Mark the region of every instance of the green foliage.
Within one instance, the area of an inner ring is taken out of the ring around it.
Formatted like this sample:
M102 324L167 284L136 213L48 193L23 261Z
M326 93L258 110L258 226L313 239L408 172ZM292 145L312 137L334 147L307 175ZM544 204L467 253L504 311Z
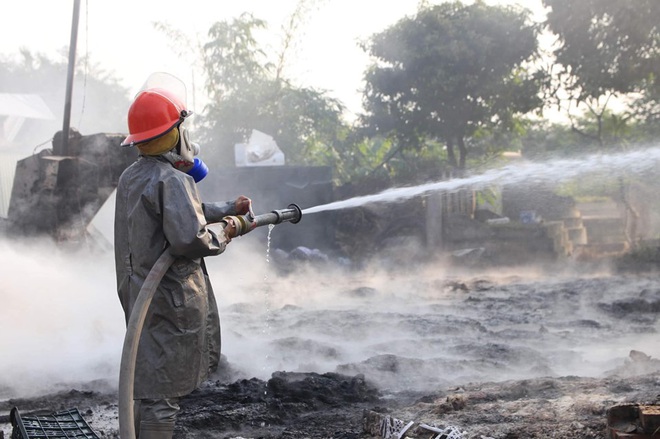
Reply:
M526 157L570 156L609 148L615 150L634 144L654 141L660 133L657 76L645 63L657 63L657 27L649 17L658 9L655 0L640 0L640 11L616 0L543 0L552 8L547 23L563 40L557 53L563 69L559 78L572 78L570 83L580 100L603 98L596 92L608 90L610 94L634 89L643 98L635 100L630 112L615 112L605 107L573 119L570 125L527 119L528 112L541 108L540 85L550 78L530 67L538 59L537 40L539 28L528 21L528 11L507 7L490 7L480 0L468 6L458 2L434 5L421 1L417 15L405 18L371 38L365 49L376 60L365 73L364 111L357 130L341 121L342 105L319 90L298 87L284 76L285 57L290 56L298 24L306 11L301 1L291 18L280 53L265 52L259 40L267 23L248 14L212 26L202 47L208 94L211 98L198 134L210 147L205 152L217 154L209 159L223 165L233 164L233 144L246 141L253 128L273 136L291 164L332 165L338 183L375 179L399 185L440 178L448 168L491 167L500 159L502 151L522 151ZM634 35L630 34L640 12L647 14ZM617 55L612 41L616 41L622 51ZM588 16L592 26L580 27ZM604 53L591 53L594 45ZM644 36L656 35L652 43Z
M605 172L590 172L589 175L584 175L579 179L574 180L562 183L557 190L558 194L572 197L576 199L586 200L589 199L608 199L617 198L621 189L621 182L619 178L612 176Z
M402 19L393 26L373 37L367 49L378 61L366 71L365 112L363 123L371 135L379 134L394 138L411 148L420 148L426 138L446 142L451 165L464 168L467 152L465 141L483 126L511 126L517 113L525 113L538 107L541 103L537 95L540 85L537 78L524 68L537 52L536 27L527 23L527 13L503 7L491 7L479 2L468 6L455 2L421 9L415 17ZM458 146L460 155L457 160L453 153L454 145Z
M653 0L622 1L618 0L543 0L544 5L550 8L546 21L547 27L559 37L559 43L554 52L558 64L563 68L557 77L561 78L561 87L569 93L571 99L578 103L610 95L641 94L641 101L634 106L638 115L643 114L644 106L650 104L656 111L646 108L645 118L657 113L660 84L657 73L660 69L660 28L657 21L660 16L660 2Z
M644 127L646 132L653 138L657 139L660 135L660 88L658 85L658 76L660 73L651 73L649 77L640 87L640 96L632 101L630 108L630 115L636 120L640 121L640 126Z
M259 82L264 80L271 65L266 62L265 54L259 47L254 33L266 26L265 21L257 19L250 14L246 13L231 21L218 22L212 25L208 33L209 40L204 46L205 69L207 73L207 89L213 99L221 99L228 95L239 93L253 85L259 86Z
M658 126L643 120L642 121L631 118L624 114L605 111L600 120L588 113L574 121L572 126L561 123L553 123L543 120L530 122L518 141L522 145L521 150L524 156L533 159L539 159L555 157L569 157L598 152L610 151L617 152L633 147L643 147L657 145Z
M561 44L556 50L557 61L568 69L575 80L574 88L578 89L581 97L598 97L609 91L624 93L638 91L640 86L658 71L660 56L660 30L657 25L660 15L660 3L656 0L638 0L632 1L610 0L543 0L544 5L550 8L547 18L547 26L560 37Z
M482 162L489 162L501 156L503 152L518 152L522 150L524 146L522 141L527 132L533 124L529 119L521 117L513 117L507 127L495 126L485 126L479 127L468 141L470 149L474 156L473 161L477 163Z
M397 141L390 138L376 137L363 140L358 146L359 160L360 166L355 168L351 176L351 180L362 180L377 179L381 181L388 181L393 185L405 185L425 183L443 178L449 171L450 167L447 162L445 146L437 142L426 142L420 145L414 150L403 148Z
M494 187L490 187L475 191L475 203L477 208L486 209L498 214L502 214L502 205L501 194L499 189Z
M327 97L324 92L308 88L297 87L281 76L281 71L276 69L268 60L255 35L265 27L265 22L246 13L229 22L220 22L213 25L209 32L209 41L204 45L205 67L208 79L207 88L212 100L206 109L200 133L204 142L213 145L210 160L222 165L232 164L234 144L247 141L252 130L256 129L272 136L284 153L288 164L324 164L325 159L331 161L335 158L332 151L346 133L341 118L343 107L339 101Z

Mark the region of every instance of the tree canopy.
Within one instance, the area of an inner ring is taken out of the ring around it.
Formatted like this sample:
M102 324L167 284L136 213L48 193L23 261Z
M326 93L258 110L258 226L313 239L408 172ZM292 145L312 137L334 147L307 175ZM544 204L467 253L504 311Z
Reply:
M480 127L488 125L509 126L517 113L526 113L542 105L538 93L540 84L525 66L537 53L537 27L529 23L527 11L504 7L490 7L479 1L471 5L455 2L422 8L414 17L404 18L391 27L373 37L366 49L377 60L365 74L366 87L364 99L366 114L362 120L369 133L395 137L400 142L417 147L425 140L439 140L446 143L449 162L456 167L464 169L468 152L465 140ZM456 145L459 151L458 158L453 150Z
M543 0L543 4L550 8L547 16L546 25L558 38L554 54L560 70L555 76L558 89L568 91L568 103L578 105L584 103L596 123L595 135L601 145L606 141L602 128L606 114L613 114L608 105L612 97L625 98L618 101L628 104L621 121L626 124L629 119L644 120L650 125L660 120L660 78L657 73L660 69L660 26L657 21L660 16L660 2L653 0L622 1L618 0ZM573 122L573 128L580 132Z
M42 54L23 49L17 59L7 57L0 60L0 93L14 93L39 94L55 116L55 120L30 125L21 140L25 147L34 147L38 143L46 141L54 135L56 131L62 129L68 61L64 54L61 60L54 60ZM113 75L90 63L88 59L82 58L77 61L72 103L71 126L86 134L97 132L122 132L126 131L126 110L129 104L128 90L120 84Z
M543 101L540 87L560 77L577 99L609 93L637 93L636 109L648 115L658 115L657 57L657 29L653 20L659 4L653 0L641 0L634 6L614 0L543 0L549 12L545 25L559 36L555 54L560 73L540 72L538 38L541 25L531 23L528 10L513 7L489 6L480 0L470 4L421 2L417 13L372 36L364 47L374 61L364 74L364 111L357 132L341 121L342 104L321 90L296 86L286 75L284 67L298 22L304 14L298 9L292 16L280 52L265 49L259 39L267 23L248 14L212 25L200 52L207 78L206 88L210 101L198 130L202 141L215 146L206 153L215 153L218 164L233 164L233 144L245 142L253 128L273 136L291 164L329 164L343 180L379 174L431 175L431 168L448 165L463 169L468 157L486 160L504 149L529 150L523 143L534 140L524 132L535 126L524 117L551 100ZM573 144L601 148L603 141L616 142L644 129L648 133L650 124L643 125L607 108L577 116L571 128L544 138L545 150L568 150Z
M233 145L246 141L253 128L272 136L286 155L287 164L308 164L314 162L316 154L326 148L331 148L343 131L342 115L343 107L338 100L327 97L323 91L296 86L282 76L281 68L270 63L255 35L266 23L249 14L244 14L231 21L218 22L211 27L208 41L204 46L205 67L208 79L207 88L211 101L207 107L205 121L202 132L206 142L217 146L213 149L219 152L215 159L222 164L233 163Z
M626 93L637 91L650 85L658 87L660 83L657 73L660 69L660 29L658 21L660 14L660 3L656 0L638 0L632 1L610 0L543 0L544 5L550 8L547 18L547 24L550 30L558 36L560 43L554 52L558 63L564 66L574 81L571 88L580 97L597 97L609 92Z

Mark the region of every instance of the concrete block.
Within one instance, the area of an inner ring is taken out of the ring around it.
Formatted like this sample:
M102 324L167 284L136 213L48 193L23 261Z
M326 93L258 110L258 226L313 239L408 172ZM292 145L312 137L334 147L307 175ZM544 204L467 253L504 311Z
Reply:
M618 217L613 218L596 218L584 219L584 226L586 227L589 241L595 243L621 241L625 236L624 227L622 219Z
M660 405L641 405L639 408L639 417L642 428L645 433L652 434L658 431L657 437L660 437Z
M617 434L632 433L636 432L638 427L637 422L639 414L637 405L633 404L624 404L611 407L607 411L607 429L608 439L617 439Z
M583 227L583 221L581 217L577 217L575 218L563 218L562 220L565 226L565 227L570 228Z
M573 228L567 228L567 232L570 240L573 244L587 244L587 233L585 227L577 227Z
M612 407L607 411L607 435L608 439L650 439L657 436L656 432L660 431L660 405L646 405L625 404Z
M561 221L550 221L545 223L544 224L544 228L546 229L548 236L552 237L557 234L560 234L564 229L564 223Z

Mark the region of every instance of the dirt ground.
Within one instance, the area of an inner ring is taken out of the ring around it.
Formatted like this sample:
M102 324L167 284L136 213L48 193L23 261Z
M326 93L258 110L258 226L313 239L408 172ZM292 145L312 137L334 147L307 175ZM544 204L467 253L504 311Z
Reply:
M444 428L455 426L462 432L462 438L605 438L606 412L611 406L627 403L642 404L660 403L660 379L656 372L627 378L615 377L600 379L568 376L466 384L462 386L425 392L381 392L361 377L335 374L295 373L277 373L267 382L257 379L241 380L228 384L210 383L184 400L175 436L179 438L360 438L382 437L373 425L364 425L369 411L416 424L407 432L408 437L430 438L436 436L419 426L425 424ZM0 409L6 411L16 405L22 415L45 414L76 407L100 437L118 437L116 393L95 390L72 390L33 399L18 399L2 402ZM7 436L10 428L8 416L3 416L0 421Z
M391 271L387 275L343 277L341 284L331 275L324 278L315 273L314 296L306 294L311 284L295 274L268 281L268 291L255 291L252 299L222 305L225 362L220 372L183 401L174 438L369 438L385 436L379 431L383 418L413 424L405 435L410 438L512 439L517 438L606 438L607 409L620 404L660 404L660 344L658 338L660 307L660 277L656 274L575 274L551 276L457 275L426 269L424 276ZM0 430L8 439L12 432L8 411L17 406L22 415L51 413L76 407L100 437L118 438L116 383L111 380L63 384L57 392L28 398L14 397L0 402ZM422 423L441 429L455 428L454 436L443 436L421 427Z

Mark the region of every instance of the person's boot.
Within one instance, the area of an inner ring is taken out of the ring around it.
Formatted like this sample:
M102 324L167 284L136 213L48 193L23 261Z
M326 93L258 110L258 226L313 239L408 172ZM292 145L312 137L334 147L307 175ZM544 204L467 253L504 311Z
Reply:
M140 428L138 438L141 439L172 439L174 430L175 422L171 421L164 421L162 422L140 422Z

